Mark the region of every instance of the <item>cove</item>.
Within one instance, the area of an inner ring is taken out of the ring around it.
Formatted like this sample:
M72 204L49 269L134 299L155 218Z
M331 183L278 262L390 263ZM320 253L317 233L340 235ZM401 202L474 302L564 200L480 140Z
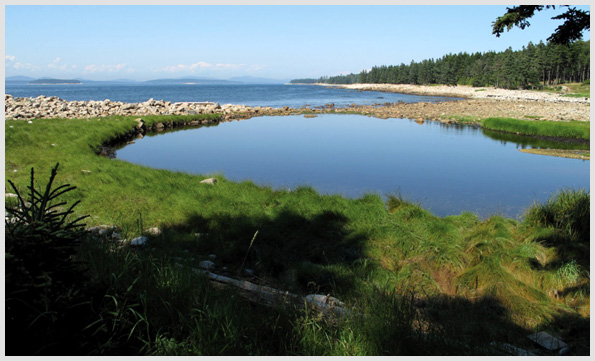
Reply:
M217 126L197 128L161 134L151 134L117 150L117 159L152 167L205 175L218 173L233 181L251 180L255 183L279 189L292 189L304 185L311 186L322 194L341 194L354 199L370 192L384 196L395 195L419 205L438 216L455 215L465 211L473 212L484 218L496 214L514 218L519 218L532 203L545 201L554 193L564 188L583 189L589 191L589 161L553 157L522 153L517 149L533 147L526 137L499 136L472 126L450 125L432 121L418 124L412 120L396 118L382 119L358 115L323 114L313 118L307 118L302 115L259 117L246 120L222 123Z

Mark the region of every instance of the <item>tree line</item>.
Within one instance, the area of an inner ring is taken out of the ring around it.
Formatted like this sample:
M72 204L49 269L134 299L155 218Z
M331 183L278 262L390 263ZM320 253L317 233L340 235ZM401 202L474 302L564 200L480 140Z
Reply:
M491 87L511 89L535 89L570 82L583 82L590 79L590 41L577 41L568 45L541 42L536 45L531 42L520 50L514 52L511 47L501 52L469 53L463 52L445 55L438 59L427 59L420 62L413 61L409 64L375 66L369 70L364 70L358 74L331 76L324 76L318 79L295 79L291 83L322 83L337 84L370 83L410 84L425 85L431 84L462 85L470 85L476 87Z

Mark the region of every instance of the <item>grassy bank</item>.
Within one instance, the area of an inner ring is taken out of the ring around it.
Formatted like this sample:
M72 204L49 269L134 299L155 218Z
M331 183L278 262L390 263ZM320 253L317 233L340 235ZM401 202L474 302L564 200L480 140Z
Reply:
M481 121L482 127L486 129L514 133L522 135L538 136L542 137L574 139L587 141L590 140L590 122L579 122L577 121L565 122L534 120L524 120L509 118L488 118Z
M307 186L290 191L275 190L248 182L234 183L217 174L217 185L200 184L205 177L148 168L95 155L101 143L125 134L136 125L134 117L114 117L102 119L5 121L5 176L23 191L29 183L31 166L41 189L56 162L61 163L55 185L70 183L78 188L61 196L69 205L80 199L74 215L90 215L86 225L115 225L122 237L129 240L143 234L149 238L148 245L140 249L86 236L76 256L75 272L85 279L72 281L71 293L42 293L49 296L33 304L36 311L8 320L6 336L33 340L24 351L7 339L7 352L182 355L442 355L499 354L491 342L509 343L541 353L525 336L544 329L572 344L574 354L589 354L589 236L588 229L589 195L582 192L563 192L546 205L534 205L523 222L495 216L483 221L471 213L440 218L396 196L386 202L372 194L358 199L320 195ZM338 297L353 311L345 318L323 318L317 312L290 305L271 308L245 301L235 291L216 287L191 269L207 258L215 261L215 272L303 295L315 293ZM166 121L169 117L143 117L148 124ZM14 306L21 294L6 292ZM161 233L153 236L145 230L159 226ZM201 117L175 118L179 122Z

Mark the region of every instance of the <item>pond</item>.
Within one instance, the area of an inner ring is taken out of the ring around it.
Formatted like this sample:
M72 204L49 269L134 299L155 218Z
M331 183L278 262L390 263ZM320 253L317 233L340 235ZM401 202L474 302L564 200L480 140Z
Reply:
M523 153L519 149L532 147L526 137L500 137L472 126L450 125L432 121L419 124L412 120L395 118L382 119L360 115L323 114L310 119L302 115L259 117L246 120L222 123L217 126L197 128L148 136L118 150L117 159L152 167L205 175L219 173L234 181L249 180L278 189L293 189L301 185L311 186L323 194L341 194L354 199L370 192L385 196L396 195L418 204L438 216L455 215L467 210L485 218L496 213L517 219L534 201L545 201L554 193L563 188L585 188L588 192L590 184L589 161L553 157Z

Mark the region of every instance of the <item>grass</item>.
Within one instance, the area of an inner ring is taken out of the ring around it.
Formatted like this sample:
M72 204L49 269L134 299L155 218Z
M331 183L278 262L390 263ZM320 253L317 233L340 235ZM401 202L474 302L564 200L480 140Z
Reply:
M565 96L570 97L590 98L590 81L587 81L583 83L574 83L564 84L568 87L569 91Z
M522 135L540 136L544 137L576 139L583 140L590 140L590 123L577 121L563 122L536 120L522 120L510 118L487 118L481 121L481 124L484 129L514 133Z
M78 354L211 355L469 355L499 354L489 345L494 340L532 349L526 335L544 329L560 334L576 354L589 354L589 344L581 332L589 321L588 235L585 231L585 192L568 191L553 198L564 206L535 205L522 222L495 216L483 221L470 212L441 218L395 195L386 202L373 193L355 200L333 195L321 195L306 185L290 191L258 186L249 181L234 183L219 175L196 175L153 169L95 155L105 141L127 134L136 124L134 116L69 120L5 121L5 176L21 190L30 183L30 167L35 167L36 180L49 173L57 161L61 164L55 185L68 183L78 187L62 196L68 205L80 200L73 217L89 214L87 225L115 225L122 237L129 240L144 233L149 239L148 246L138 249L108 240L89 239L83 242L77 257L87 281L82 293L87 303L66 312L75 327L66 328L74 335L61 335L53 349ZM356 311L344 319L324 319L314 311L292 306L270 308L245 301L234 290L220 289L190 269L215 254L216 272L239 278L246 267L255 272L249 280L304 295L311 293L331 294ZM143 117L148 124L171 120L167 117ZM200 184L201 179L217 176L217 185ZM148 234L145 229L156 226L163 231L158 235ZM6 353L32 352L8 347ZM175 118L178 123L202 116Z
M563 87L565 87L569 90L563 96L569 97L586 98L590 98L590 81L588 80L583 83L566 83L562 85L556 86L545 86L542 91L556 93L563 93Z

